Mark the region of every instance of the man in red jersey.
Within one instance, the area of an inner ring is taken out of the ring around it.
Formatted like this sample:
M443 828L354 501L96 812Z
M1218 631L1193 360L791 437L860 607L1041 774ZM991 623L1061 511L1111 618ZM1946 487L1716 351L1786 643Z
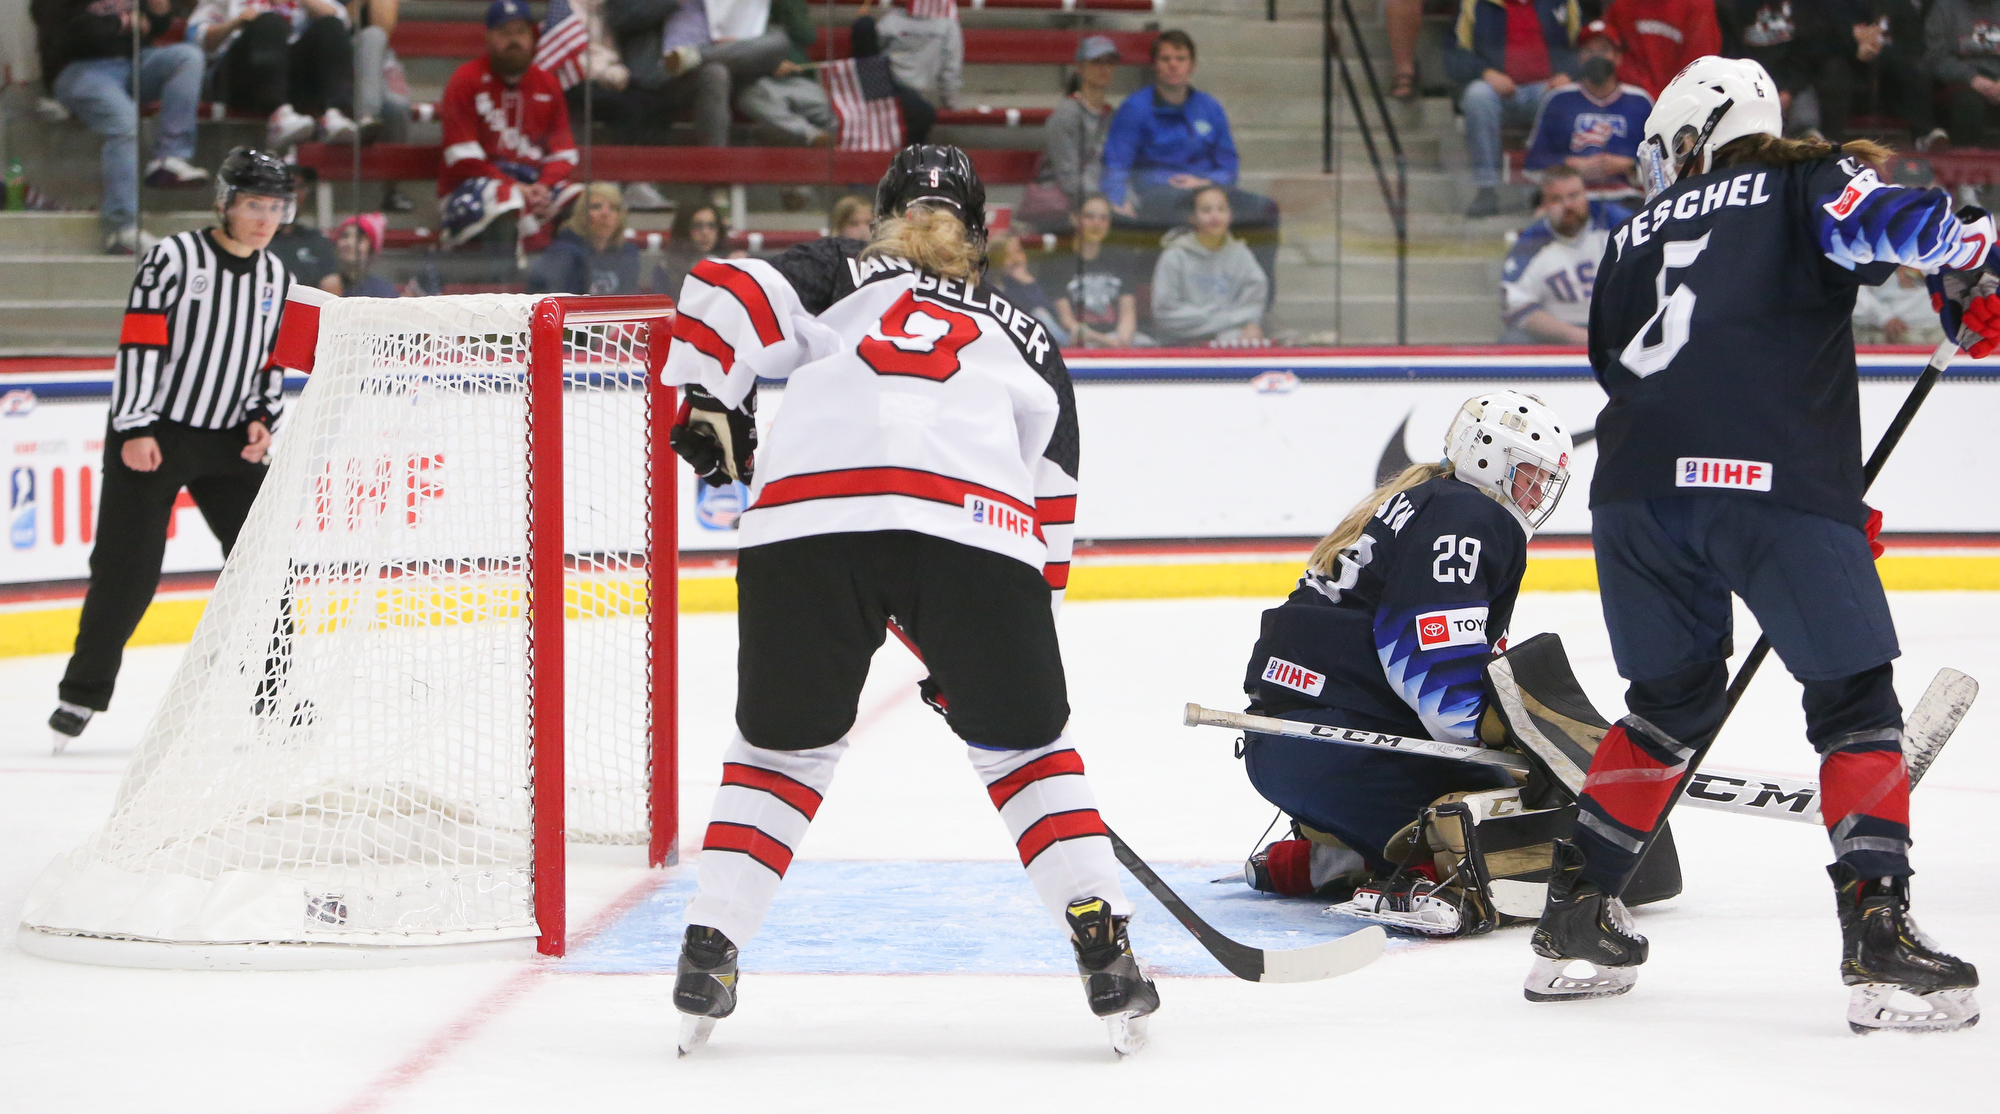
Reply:
M1625 51L1616 72L1619 81L1641 86L1655 99L1678 72L1697 57L1721 53L1721 39L1713 0L1611 0L1601 17Z
M566 180L579 163L562 89L553 75L531 65L538 30L525 0L492 0L485 17L488 54L459 66L447 85L441 101L444 165L438 185L445 246L454 246L478 239L491 255L514 258L519 240L552 223L582 188Z

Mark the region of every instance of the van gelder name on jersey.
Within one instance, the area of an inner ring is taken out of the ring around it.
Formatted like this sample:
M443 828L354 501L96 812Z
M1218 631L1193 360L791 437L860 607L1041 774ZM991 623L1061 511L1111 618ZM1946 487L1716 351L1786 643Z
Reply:
M1772 488L1772 465L1767 462L1714 458L1683 457L1677 460L1676 486L1687 488L1723 488L1767 492Z
M1292 662L1273 656L1269 660L1263 675L1265 681L1313 696L1321 695L1325 682L1325 676L1307 669Z
M847 263L853 283L858 287L885 273L916 272L915 291L936 296L939 301L953 303L988 314L1013 336L1025 357L1039 370L1046 364L1051 345L1049 334L1041 324L990 287L982 288L969 281L944 278L917 270L909 261L894 257L848 258Z
M1486 632L1489 608L1481 606L1425 613L1416 616L1416 624L1419 650L1466 645L1487 645Z
M1004 532L1021 537L1032 536L1035 524L1033 517L1001 503L975 495L967 495L964 503L974 522L994 527Z

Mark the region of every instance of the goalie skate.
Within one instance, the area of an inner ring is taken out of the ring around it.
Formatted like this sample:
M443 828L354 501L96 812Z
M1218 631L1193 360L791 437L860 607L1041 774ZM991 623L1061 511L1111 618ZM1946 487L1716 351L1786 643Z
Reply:
M1828 867L1835 885L1843 938L1842 979L1851 989L1847 1023L1853 1031L1864 1034L1878 1031L1945 1032L1973 1026L1980 1016L1975 994L1979 976L1973 965L1944 952L1920 930L1909 915L1908 878L1861 878L1843 863Z
M1131 950L1127 932L1128 917L1113 916L1107 903L1097 897L1072 902L1065 911L1091 1011L1106 1021L1112 1047L1122 1057L1141 1051L1147 1040L1150 1015L1159 1007L1159 995L1151 979L1144 974Z
M677 964L677 977L673 992L673 1004L683 1015L678 1042L678 1055L685 1056L706 1044L718 1019L729 1016L735 1010L738 973L736 946L722 933L712 928L689 925Z
M1328 912L1349 916L1396 930L1437 937L1459 936L1464 923L1456 895L1446 887L1421 876L1406 876L1400 880L1368 883L1357 888L1352 899L1329 907Z

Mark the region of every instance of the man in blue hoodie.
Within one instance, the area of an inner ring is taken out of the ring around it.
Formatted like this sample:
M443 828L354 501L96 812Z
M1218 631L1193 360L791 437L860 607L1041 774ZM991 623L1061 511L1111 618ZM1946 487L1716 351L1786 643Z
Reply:
M1102 188L1124 228L1158 232L1187 224L1194 190L1214 184L1225 188L1234 219L1230 229L1248 245L1267 275L1275 275L1279 209L1270 198L1237 189L1239 163L1225 110L1216 98L1191 86L1196 53L1192 39L1182 30L1161 32L1151 47L1155 82L1127 97L1112 116L1104 146Z
M1508 122L1525 127L1533 121L1544 92L1573 83L1580 68L1575 45L1581 21L1578 0L1462 0L1455 35L1445 42L1444 63L1449 78L1463 89L1460 104L1476 193L1466 213L1468 218L1491 217L1499 212L1497 187L1500 181L1501 127Z

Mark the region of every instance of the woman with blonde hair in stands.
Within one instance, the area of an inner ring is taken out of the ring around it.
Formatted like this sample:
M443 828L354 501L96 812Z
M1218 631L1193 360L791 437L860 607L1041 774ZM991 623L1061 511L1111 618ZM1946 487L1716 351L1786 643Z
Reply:
M639 293L639 251L626 238L626 209L621 188L616 183L594 182L587 187L562 228L530 272L527 285L529 293L630 294Z
M829 236L866 242L870 238L873 219L873 201L856 195L847 195L837 201L832 210L829 223Z

